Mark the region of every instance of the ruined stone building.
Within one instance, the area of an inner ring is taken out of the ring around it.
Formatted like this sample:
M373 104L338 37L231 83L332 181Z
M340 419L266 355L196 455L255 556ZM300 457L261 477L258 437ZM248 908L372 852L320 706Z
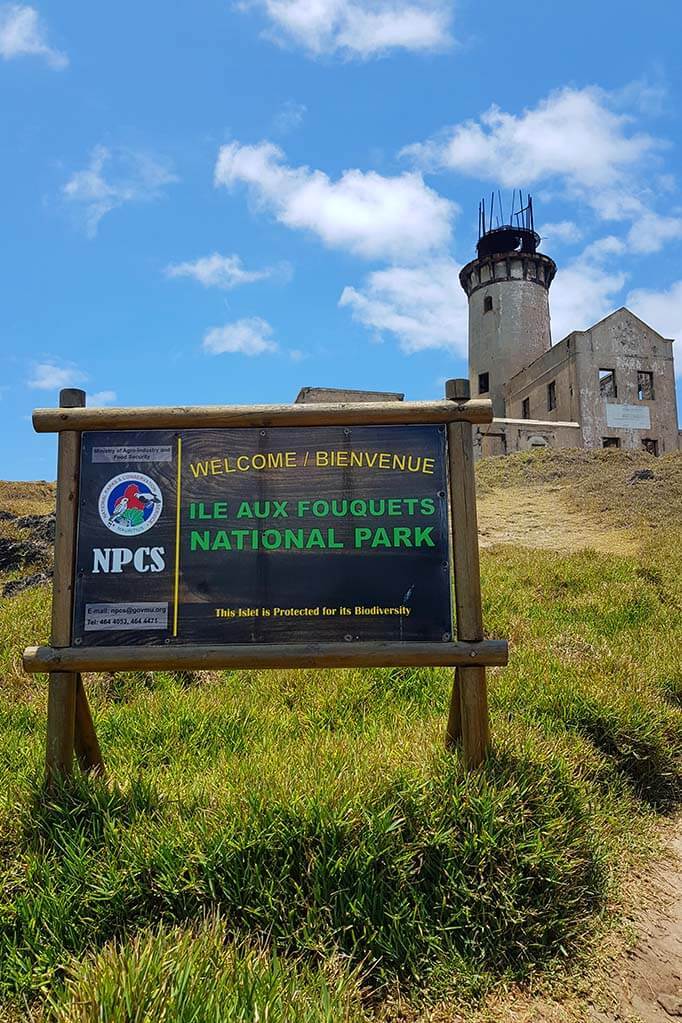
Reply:
M672 340L664 338L625 307L617 310L586 330L573 332L553 346L551 342L549 292L557 267L552 259L538 251L540 240L533 227L532 200L512 218L517 223L487 228L483 207L476 257L460 271L460 282L469 300L469 374L472 396L488 396L493 402L494 423L476 430L477 453L487 456L541 446L576 447L619 447L647 451L656 455L677 450L679 445Z
M485 204L480 205L477 257L463 267L458 278L469 300L468 346L471 395L492 399L494 422L474 430L477 456L498 455L535 447L619 448L648 451L656 456L682 448L678 426L672 343L623 306L586 330L574 331L552 346L550 326L549 291L558 267L551 258L537 251L541 239L534 229L531 198L511 217L512 223L494 226L486 223ZM355 391L333 388L302 388L296 401L397 400L404 396L396 393Z

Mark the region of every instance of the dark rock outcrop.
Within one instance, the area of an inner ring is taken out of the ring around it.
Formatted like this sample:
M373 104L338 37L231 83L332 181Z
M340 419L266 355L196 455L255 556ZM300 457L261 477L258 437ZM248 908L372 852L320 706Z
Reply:
M15 519L15 525L26 530L30 530L35 539L44 543L54 544L55 535L55 515L29 515Z
M50 581L51 576L48 573L41 572L10 581L6 583L2 591L2 597L13 597L20 593L46 583Z
M648 468L641 468L643 469L638 469L633 472L628 481L631 484L639 481L652 480L656 478L654 471Z
M43 545L17 540L11 540L0 537L0 571L14 571L41 561L45 559L48 553L47 549Z

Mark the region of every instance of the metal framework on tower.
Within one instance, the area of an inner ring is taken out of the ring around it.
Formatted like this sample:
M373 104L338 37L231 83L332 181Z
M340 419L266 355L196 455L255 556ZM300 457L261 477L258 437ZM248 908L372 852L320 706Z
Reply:
M479 204L479 225L477 249L478 257L483 258L490 255L508 252L519 252L527 254L535 254L541 240L534 228L534 221L532 197L528 194L524 203L522 191L513 190L509 218L505 220L500 191L492 192L489 208L484 197Z

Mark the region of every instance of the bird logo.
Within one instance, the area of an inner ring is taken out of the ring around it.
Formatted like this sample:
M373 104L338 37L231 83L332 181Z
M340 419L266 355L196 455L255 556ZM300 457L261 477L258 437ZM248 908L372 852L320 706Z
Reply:
M132 536L137 535L148 530L157 522L163 507L163 499L159 486L149 477L142 474L123 473L110 480L102 489L99 500L99 516L108 529L121 535Z

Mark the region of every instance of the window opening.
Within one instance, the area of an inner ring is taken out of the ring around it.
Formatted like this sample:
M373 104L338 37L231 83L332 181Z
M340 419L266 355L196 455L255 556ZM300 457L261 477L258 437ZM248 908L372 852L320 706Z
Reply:
M654 400L654 393L653 372L645 371L638 371L637 375L638 393L638 400L643 401L649 401Z
M555 409L557 405L556 392L556 381L551 381L547 387L547 408L549 412Z
M478 378L478 394L485 394L489 392L489 373L485 372L480 374Z
M484 301L484 313L492 311L493 307L493 301L492 296L485 296Z
M620 448L621 443L620 438L616 437L604 437L602 440L602 448Z
M658 439L642 438L642 444L643 450L652 455L658 456L659 452Z
M530 419L530 409L529 398L525 398L522 402L522 419Z
M614 369L607 369L599 368L599 380L600 396L604 398L617 398L617 389Z

